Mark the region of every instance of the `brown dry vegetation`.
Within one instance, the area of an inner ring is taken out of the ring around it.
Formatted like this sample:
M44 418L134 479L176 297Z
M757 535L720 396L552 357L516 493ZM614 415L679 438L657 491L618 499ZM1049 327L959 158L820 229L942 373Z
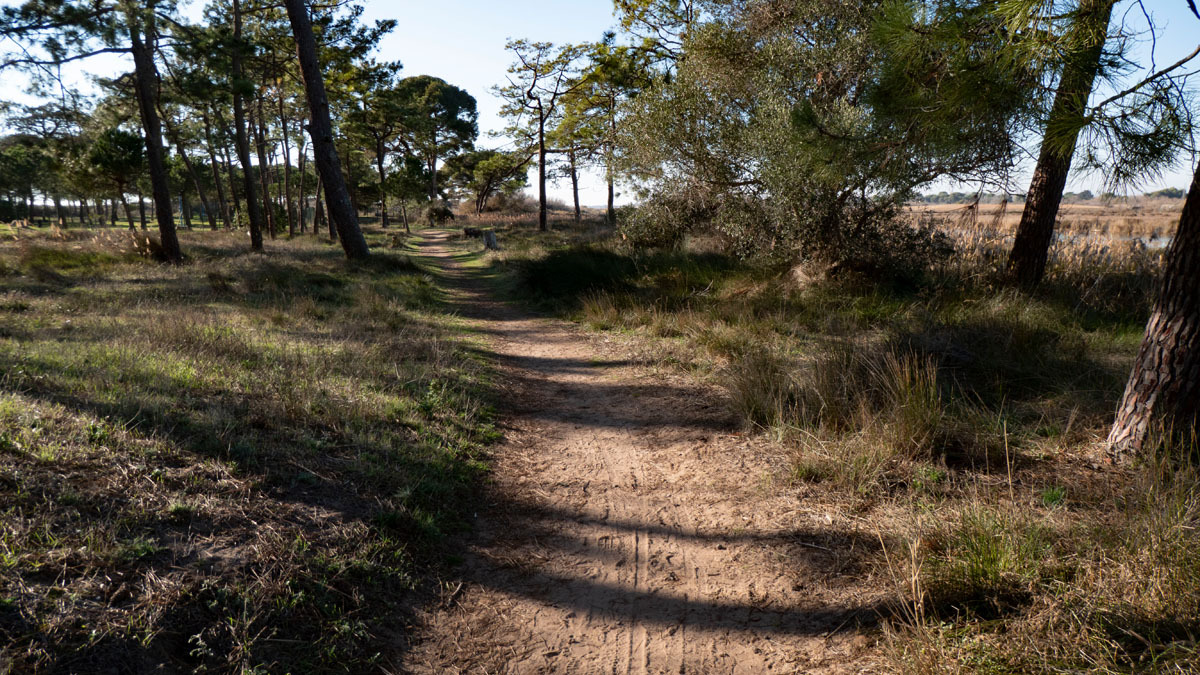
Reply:
M1066 203L1061 206L1056 226L1056 231L1063 235L1091 237L1098 239L1140 239L1147 243L1169 237L1178 223L1183 201L1161 198L1134 198L1130 199L1116 199L1110 202L1096 200L1080 203ZM909 207L909 212L914 218L950 229L980 225L1008 236L1014 234L1021 217L1023 203L993 204L982 203L975 207L959 204L917 204Z
M23 231L5 233L0 262L0 672L361 672L389 664L405 641L404 629L423 576L439 561L438 538L463 525L462 510L482 471L481 448L495 436L485 398L488 372L456 321L443 312L433 279L397 252L380 251L368 264L347 265L336 247L307 240L271 242L268 255L251 255L241 235L200 232L183 234L188 262L164 267L138 256L125 233Z

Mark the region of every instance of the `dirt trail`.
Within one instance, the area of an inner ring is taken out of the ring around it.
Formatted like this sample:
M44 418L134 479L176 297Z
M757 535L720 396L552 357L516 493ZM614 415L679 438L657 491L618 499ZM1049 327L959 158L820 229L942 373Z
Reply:
M779 467L767 447L739 431L716 390L686 377L664 373L629 357L628 350L559 321L540 318L491 300L483 287L456 267L444 233L433 233L418 241L429 260L441 268L461 313L483 333L500 366L506 394L504 442L494 450L495 479L478 511L474 530L463 543L467 554L441 605L427 614L402 670L417 673L471 672L658 673L862 672L870 669L870 640L856 629L875 620L878 596L865 590L856 565L877 545L869 532L855 532L852 523L804 506L770 484Z

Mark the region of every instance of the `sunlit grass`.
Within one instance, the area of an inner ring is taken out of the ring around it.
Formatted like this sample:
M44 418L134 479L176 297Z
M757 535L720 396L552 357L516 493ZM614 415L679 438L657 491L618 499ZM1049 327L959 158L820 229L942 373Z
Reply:
M243 236L221 233L181 233L187 262L165 267L138 257L121 231L20 232L0 250L0 597L0 628L17 671L93 670L133 658L177 670L340 672L377 668L385 660L379 635L406 620L418 578L437 560L438 538L465 525L464 512L483 470L483 448L494 439L487 367L457 320L443 312L437 281L401 253L387 250L388 233L371 232L377 255L368 264L346 264L339 248L307 237L269 242L267 254L250 254Z

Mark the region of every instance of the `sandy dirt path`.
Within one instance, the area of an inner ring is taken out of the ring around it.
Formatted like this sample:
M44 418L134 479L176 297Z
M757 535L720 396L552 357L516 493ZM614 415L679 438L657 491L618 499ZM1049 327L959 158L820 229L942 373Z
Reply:
M457 267L443 232L417 239L426 259L439 268L460 312L482 333L503 381L505 439L494 451L494 475L476 515L474 531L461 541L465 558L440 605L428 610L401 671L419 673L689 673L870 672L871 640L858 629L874 623L880 598L861 582L860 559L878 547L873 535L804 504L773 484L780 465L769 446L740 431L715 388L630 357L629 347L492 300L484 286Z

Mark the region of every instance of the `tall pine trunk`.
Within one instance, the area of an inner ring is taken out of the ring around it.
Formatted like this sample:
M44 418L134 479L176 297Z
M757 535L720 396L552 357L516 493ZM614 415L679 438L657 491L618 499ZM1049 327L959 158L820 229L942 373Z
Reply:
M250 161L249 141L247 131L243 97L240 91L244 78L242 62L242 46L241 42L242 26L241 5L240 0L232 0L234 26L234 43L231 55L231 63L235 82L234 91L234 110L236 142L238 157L242 166L244 190L250 230L252 251L263 251L262 231L263 219L262 213L255 189L253 171Z
M143 126L152 191L163 256L169 263L183 260L175 228L160 123L157 111L158 75L154 60L156 35L155 20L156 0L148 0L144 13L128 9L126 17L128 22L135 70L135 83L139 110Z
M1116 460L1126 460L1140 453L1150 433L1160 424L1171 434L1194 441L1200 412L1200 167L1198 167L1190 188L1176 234L1167 250L1163 282L1108 439L1110 452Z
M352 206L345 180L340 171L340 163L334 141L328 101L317 55L317 49L306 5L302 0L284 0L293 32L311 114L311 121L308 129L313 141L315 163L322 178L333 225L335 226L347 258L362 259L369 257L369 249L358 223L357 216Z
M1037 285L1044 275L1057 217L1086 107L1098 72L1114 0L1081 0L1075 30L1084 31L1089 41L1087 47L1071 56L1066 62L1045 129L1038 159L1008 262L1009 275L1025 288Z

